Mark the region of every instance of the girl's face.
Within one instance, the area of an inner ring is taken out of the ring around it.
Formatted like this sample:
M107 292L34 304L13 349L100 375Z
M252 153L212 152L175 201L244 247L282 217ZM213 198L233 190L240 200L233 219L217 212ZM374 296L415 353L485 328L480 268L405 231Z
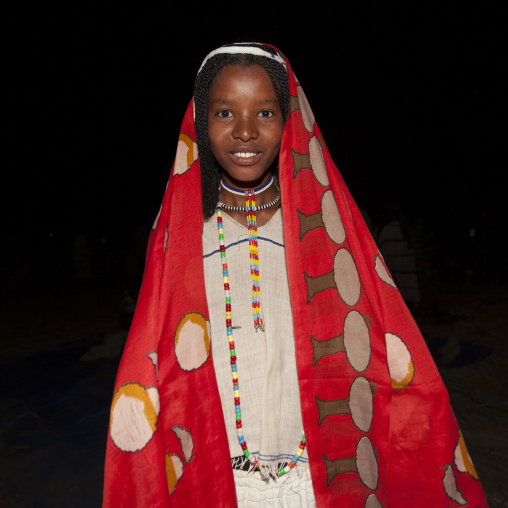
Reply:
M272 165L278 156L284 125L284 119L271 81L265 70L259 64L248 67L229 65L220 70L210 88L208 98L208 136L213 155L222 169L222 177L227 184L243 189L252 189L265 183L270 179Z

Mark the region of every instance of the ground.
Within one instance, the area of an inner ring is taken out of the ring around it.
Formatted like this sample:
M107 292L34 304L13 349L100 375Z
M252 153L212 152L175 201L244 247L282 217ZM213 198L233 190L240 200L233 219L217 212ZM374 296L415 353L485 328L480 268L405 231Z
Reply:
M430 346L446 386L470 454L485 490L491 507L508 507L508 441L506 435L508 424L508 377L507 373L508 351L506 345L508 318L508 285L489 283L478 284L433 282L422 287L423 305L414 311L414 316ZM20 283L2 303L2 318L0 322L2 342L0 359L37 351L100 334L102 342L87 353L89 361L102 355L112 357L120 354L126 334L121 317L121 304L125 288L121 279L104 279L99 280L87 279L49 284ZM10 493L0 477L0 506L22 507ZM459 365L456 361L468 353L474 355ZM9 447L4 443L0 444L0 455ZM4 425L0 430L0 439L5 429ZM475 350L479 356L474 358Z

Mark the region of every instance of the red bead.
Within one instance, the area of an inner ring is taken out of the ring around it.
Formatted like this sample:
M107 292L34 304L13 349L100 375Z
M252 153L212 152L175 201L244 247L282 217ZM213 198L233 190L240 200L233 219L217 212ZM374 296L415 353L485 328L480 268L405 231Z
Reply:
M232 349L234 349L235 348L234 343L234 341L231 341L229 344L229 348Z
M225 283L224 286L225 290L229 290L230 289L229 284L230 283Z
M235 363L236 365L236 356L232 356L231 359L230 364L234 365Z
M241 445L242 450L246 450L247 448L247 443L244 441Z
M231 304L226 304L226 311L229 312L231 311Z
M239 397L235 397L234 400L235 405L240 405L240 399Z
M305 445L304 443L300 443L300 444L299 448L303 450L305 449Z
M220 246L220 250L221 252L225 252L225 246L221 245Z
M227 327L231 327L232 325L232 320L230 319L226 319L226 325Z
M236 421L236 428L238 429L242 428L242 425L241 420L237 420L239 421Z

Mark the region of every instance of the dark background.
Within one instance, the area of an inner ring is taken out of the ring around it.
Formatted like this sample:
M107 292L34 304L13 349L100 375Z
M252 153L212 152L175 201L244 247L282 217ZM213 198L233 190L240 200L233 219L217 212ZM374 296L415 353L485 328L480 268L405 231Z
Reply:
M305 91L331 154L359 206L379 225L384 204L400 205L413 226L419 225L426 263L421 309L415 316L437 362L491 506L506 506L506 442L506 342L507 274L505 173L506 85L501 76L506 65L505 16L484 2L421 5L352 2L306 3L190 3L154 8L74 1L62 6L19 4L4 7L2 75L5 137L1 176L0 295L0 366L2 393L0 412L0 506L100 506L107 425L114 380L131 318L132 302L123 303L126 288L134 299L142 271L146 236L158 212L176 150L180 124L191 97L195 73L206 54L221 44L247 38L276 45L286 54Z
M454 277L459 277L468 263L486 267L493 254L497 266L504 266L496 234L506 218L504 191L505 158L500 144L506 137L506 88L501 76L504 59L504 30L501 13L481 2L444 7L381 4L333 8L313 3L304 7L275 4L206 4L205 12L192 2L180 7L140 8L75 2L62 8L20 6L7 17L8 42L4 45L7 121L7 154L4 163L2 278L5 287L24 278L72 277L76 235L86 235L92 252L94 275L124 270L121 254L125 244L132 243L135 229L149 228L157 214L176 149L179 126L191 95L195 73L205 55L220 44L247 38L274 44L286 54L305 91L329 149L359 206L367 210L375 224L384 203L401 205L412 223L421 221L437 246L437 264L458 267Z

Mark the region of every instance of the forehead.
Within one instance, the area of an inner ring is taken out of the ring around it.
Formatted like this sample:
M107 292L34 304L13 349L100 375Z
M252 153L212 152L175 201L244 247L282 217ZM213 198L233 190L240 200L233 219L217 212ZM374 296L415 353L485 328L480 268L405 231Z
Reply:
M276 94L272 82L265 69L259 65L244 66L242 65L227 65L220 70L213 81L209 91L209 100L215 100L218 98L233 96L240 98L262 97L263 99L270 98L276 99Z

